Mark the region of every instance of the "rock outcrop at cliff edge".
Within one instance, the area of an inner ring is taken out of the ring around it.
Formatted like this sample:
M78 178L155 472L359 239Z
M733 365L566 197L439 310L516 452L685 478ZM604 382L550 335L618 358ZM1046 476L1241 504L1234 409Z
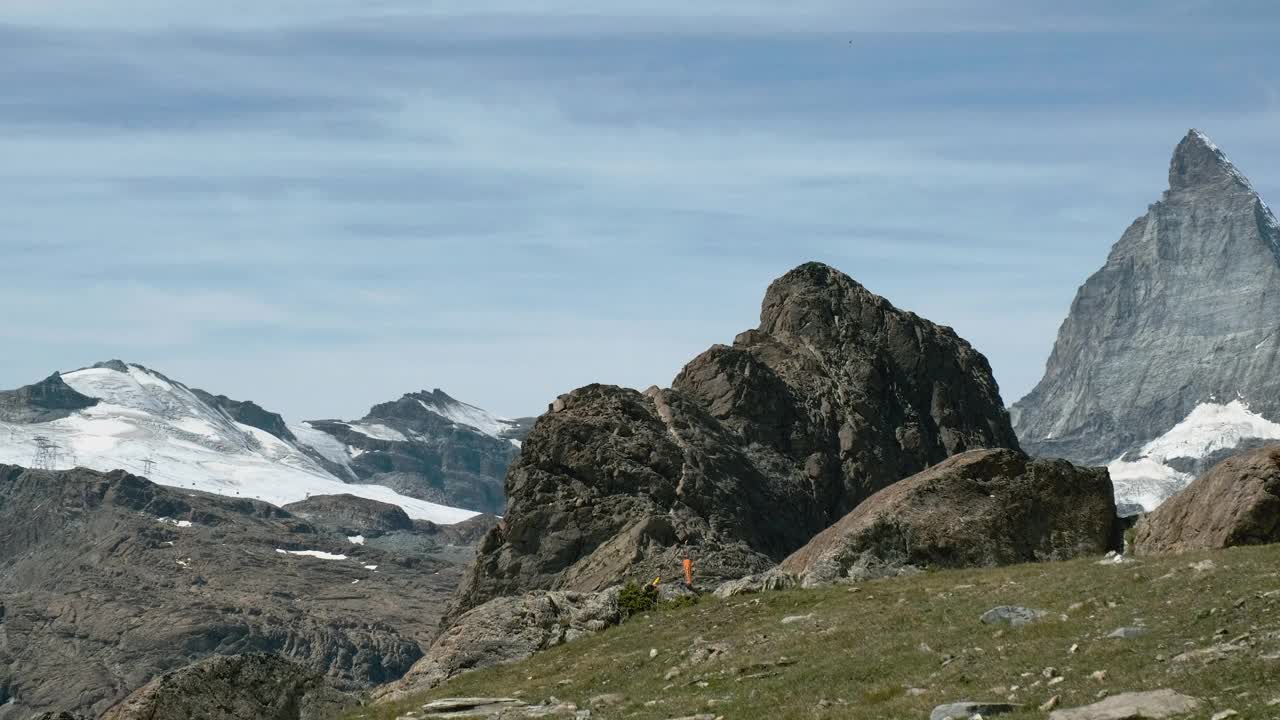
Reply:
M400 680L377 690L376 695L380 701L394 700L405 694L434 687L463 672L521 661L540 651L616 625L623 619L618 600L618 587L596 593L583 593L554 591L529 593L521 596L496 598L464 614L439 637L424 657Z
M564 395L536 422L507 478L508 511L503 524L482 540L477 560L456 596L455 612L465 611L495 597L540 589L595 591L631 578L677 575L682 547L693 557L698 582L711 583L755 573L771 567L880 488L957 453L974 448L1018 447L987 360L951 330L899 309L831 267L810 262L772 283L763 302L760 328L741 334L732 346L715 346L688 364L669 389L632 390L595 384Z
M1156 554L1280 542L1280 446L1273 445L1231 457L1220 463L1138 522L1134 538L1135 551L1141 554Z
M1104 552L1118 544L1113 488L1104 468L1080 468L1062 460L1037 460L1013 450L978 450L956 455L933 467L881 490L782 562L778 571L799 576L804 585L824 584L848 578L861 579L935 567L975 567L1062 559Z
M100 720L327 720L345 708L356 704L355 698L329 687L320 675L278 656L256 653L236 656L211 658L155 679L106 712Z

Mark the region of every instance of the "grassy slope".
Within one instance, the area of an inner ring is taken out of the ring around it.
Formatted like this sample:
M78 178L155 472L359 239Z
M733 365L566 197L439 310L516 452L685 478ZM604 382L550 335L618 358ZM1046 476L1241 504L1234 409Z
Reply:
M695 607L638 617L617 628L546 652L520 664L469 673L411 702L363 709L349 717L389 719L432 698L471 695L516 695L534 703L552 696L587 707L599 693L621 693L627 700L616 707L593 708L593 718L668 718L708 711L729 718L925 718L936 704L964 699L1001 700L1012 694L1031 709L1008 718L1045 717L1035 706L1058 694L1064 708L1090 703L1104 690L1112 693L1168 687L1205 699L1212 711L1233 708L1245 718L1280 716L1280 707L1267 704L1280 697L1280 660L1265 658L1280 651L1280 546L1230 550L1104 566L1088 560L989 569L941 572L818 590L794 591L704 601ZM1004 603L1052 610L1054 618L1021 628L1002 630L978 623L979 614ZM727 646L725 654L687 669L671 681L663 678L699 640ZM1181 652L1222 644L1247 634L1234 651L1213 662L1172 660ZM1149 634L1132 640L1103 639L1114 628L1147 625ZM1041 672L1052 665L1066 680L1047 688ZM1208 558L1216 568L1196 571L1188 565ZM782 625L783 616L811 614L811 619ZM1108 673L1104 681L1089 677L1099 669Z

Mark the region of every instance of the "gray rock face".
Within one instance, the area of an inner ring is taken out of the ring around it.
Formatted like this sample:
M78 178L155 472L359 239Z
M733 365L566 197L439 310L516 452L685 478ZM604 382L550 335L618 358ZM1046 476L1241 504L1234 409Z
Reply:
M782 562L778 570L800 576L804 585L825 584L848 578L863 579L934 567L978 567L1073 558L1080 555L1101 554L1120 544L1112 487L1103 468L1078 468L1063 460L1034 460L1016 450L974 450L951 457L924 471L881 490Z
M215 395L193 387L190 391L203 401L226 412L231 418L237 422L266 431L272 435L288 442L295 442L296 439L281 415L267 410L251 401L235 401L223 395Z
M377 691L379 699L391 700L406 694L434 687L462 672L521 661L540 651L610 627L623 620L618 603L618 587L596 593L554 592L535 592L520 596L496 598L464 614L439 637L424 657L398 682Z
M441 612L459 577L462 557L438 551L439 539L416 528L391 530L365 545L355 545L321 516L307 521L265 503L160 486L123 472L68 471L52 473L0 465L0 720L20 720L43 711L73 711L95 717L152 678L210 656L266 651L285 656L343 688L356 689L397 679L419 659L436 635ZM291 550L329 553L321 557L291 554Z
M1140 501L1151 508L1209 466L1208 454L1235 444L1234 439L1212 444L1213 422L1186 433L1193 441L1143 448L1185 420L1202 404L1226 405L1239 399L1253 413L1276 421L1280 412L1280 224L1248 182L1205 135L1193 130L1178 144L1169 167L1169 189L1117 241L1103 267L1082 285L1060 330L1042 381L1012 408L1013 421L1024 448L1034 455L1062 457L1088 465L1147 458L1152 464L1113 466L1113 476L1121 501ZM1258 430L1238 422L1246 439Z
M741 334L732 347L716 346L686 365L669 390L652 388L643 393L605 385L590 385L560 397L536 423L507 479L508 509L503 524L486 538L457 598L460 612L496 597L540 589L599 590L629 578L676 577L682 552L689 551L698 583L714 583L765 571L880 488L965 449L1018 446L986 359L953 332L895 307L830 267L810 262L772 283L763 302L760 328Z
M520 451L516 443L526 435L532 419L500 420L475 407L459 402L438 389L403 395L399 400L377 405L360 421L317 420L304 423L312 429L322 431L344 446L353 457L342 457L340 464L323 452L313 452L313 457L332 473L349 482L385 485L403 494L451 506L501 515L505 508L503 481L508 467ZM370 433L361 431L370 427L387 428Z
M0 391L0 421L15 423L42 423L64 418L76 411L97 405L98 400L80 394L66 384L58 373L54 373L43 381L14 390Z
M100 720L326 720L346 708L356 704L355 698L331 688L320 675L278 656L256 653L235 656L211 658L155 679L104 714Z

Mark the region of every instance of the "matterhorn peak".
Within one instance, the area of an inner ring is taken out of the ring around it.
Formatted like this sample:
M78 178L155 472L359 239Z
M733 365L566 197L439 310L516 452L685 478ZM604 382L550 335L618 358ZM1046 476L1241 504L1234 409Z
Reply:
M1192 128L1176 147L1170 163L1169 184L1171 191L1226 185L1236 185L1253 193L1253 188L1244 176L1239 172L1222 151L1204 131Z

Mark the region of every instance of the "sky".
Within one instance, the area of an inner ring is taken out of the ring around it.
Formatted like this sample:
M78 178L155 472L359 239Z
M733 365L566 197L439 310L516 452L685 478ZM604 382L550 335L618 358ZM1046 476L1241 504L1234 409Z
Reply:
M755 324L768 282L807 260L828 262L897 305L954 328L989 358L1008 404L1036 384L1074 293L1125 229L1165 189L1169 154L1190 127L1204 129L1274 205L1280 201L1280 4L1267 1L1018 1L650 0L644 3L510 0L0 0L0 387L14 387L111 357L142 363L192 386L257 402L294 420L359 417L374 403L432 387L507 416L538 414L558 395L585 384L667 385L685 362Z

